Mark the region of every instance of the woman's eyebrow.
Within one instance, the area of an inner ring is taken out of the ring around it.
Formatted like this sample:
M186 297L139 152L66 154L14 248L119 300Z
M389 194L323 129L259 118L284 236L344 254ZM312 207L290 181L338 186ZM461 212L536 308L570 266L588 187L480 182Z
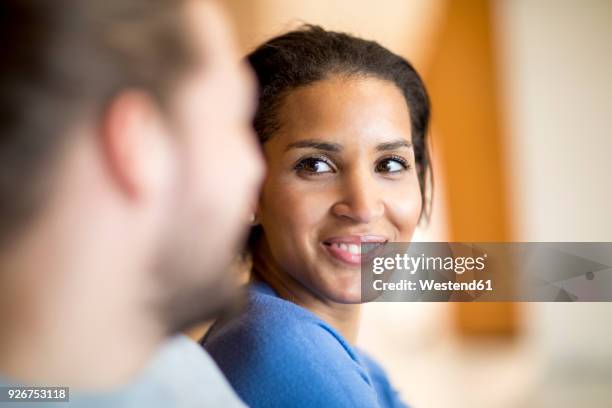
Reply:
M295 142L291 143L286 147L285 151L295 148L312 148L332 152L339 152L343 149L342 145L335 143L327 142L320 140L309 139L311 140L302 140Z
M387 151L396 150L402 147L408 148L413 147L411 143L403 139L401 139L396 141L390 142L381 143L376 146L376 150L379 151Z

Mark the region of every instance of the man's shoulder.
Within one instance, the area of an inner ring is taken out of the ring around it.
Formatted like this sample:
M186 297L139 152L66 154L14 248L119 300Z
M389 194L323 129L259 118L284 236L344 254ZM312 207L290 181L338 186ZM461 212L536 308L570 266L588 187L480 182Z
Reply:
M189 406L212 406L245 407L239 399L211 357L196 343L184 335L177 335L166 342L146 370L144 377L144 381L154 388L159 388L167 395L171 395L176 402L176 407Z
M82 392L73 389L69 391L70 402L38 402L0 403L2 407L26 408L30 407L81 408L138 408L143 407L154 408L161 407L191 408L207 406L216 406L244 408L245 406L232 389L208 354L186 336L180 335L170 339L163 345L140 375L130 383L114 390L103 392L94 391ZM0 386L27 386L6 378L0 374Z

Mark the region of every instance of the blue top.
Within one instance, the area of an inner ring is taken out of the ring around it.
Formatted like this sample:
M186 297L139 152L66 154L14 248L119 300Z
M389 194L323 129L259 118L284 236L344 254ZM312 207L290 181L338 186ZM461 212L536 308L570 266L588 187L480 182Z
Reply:
M266 283L255 283L252 288L249 302L244 312L228 320L216 322L200 342L213 358L243 401L253 408L264 407L406 407L392 388L383 369L370 358L350 345L335 329L308 310L281 298Z

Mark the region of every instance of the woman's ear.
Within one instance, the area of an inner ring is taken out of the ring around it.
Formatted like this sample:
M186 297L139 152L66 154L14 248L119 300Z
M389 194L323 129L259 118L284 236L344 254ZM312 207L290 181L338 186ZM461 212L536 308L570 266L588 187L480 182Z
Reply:
M262 209L261 201L261 197L259 197L257 202L252 206L253 211L252 211L250 219L250 223L251 227L255 226L260 225L261 221L261 207Z

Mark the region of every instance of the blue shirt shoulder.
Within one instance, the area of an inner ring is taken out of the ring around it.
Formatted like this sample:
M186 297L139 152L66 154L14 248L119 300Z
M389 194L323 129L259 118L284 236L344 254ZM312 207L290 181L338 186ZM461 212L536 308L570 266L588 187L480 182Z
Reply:
M333 328L308 310L278 297L267 284L258 283L253 286L248 307L238 316L215 324L201 342L241 397L250 407L405 407L391 387L383 370L373 360L356 350Z

